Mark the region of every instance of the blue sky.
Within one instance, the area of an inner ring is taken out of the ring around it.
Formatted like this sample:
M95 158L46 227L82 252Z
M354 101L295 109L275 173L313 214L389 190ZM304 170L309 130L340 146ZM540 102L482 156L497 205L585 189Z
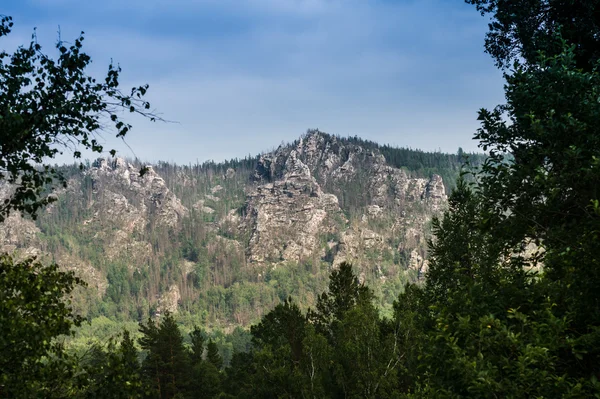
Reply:
M14 16L15 28L10 36L0 39L0 49L10 50L29 41L34 26L47 53L56 40L59 25L62 40L74 39L81 30L86 32L85 48L94 61L90 73L101 76L112 58L123 67L122 82L125 87L146 83L150 84L149 99L165 118L178 122L173 124L152 123L137 119L127 141L132 149L105 135L106 146L116 146L124 156L136 156L145 160L165 160L186 163L213 159L217 161L266 151L297 138L310 127L334 134L358 136L379 142L408 147L453 152L460 146L467 150L477 150L472 137L477 128L477 110L482 107L490 108L503 101L502 76L482 49L488 22L461 0L53 0L9 0L0 13Z

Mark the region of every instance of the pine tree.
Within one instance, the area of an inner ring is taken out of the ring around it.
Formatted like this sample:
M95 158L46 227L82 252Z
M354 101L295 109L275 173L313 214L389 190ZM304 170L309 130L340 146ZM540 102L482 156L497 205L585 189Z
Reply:
M218 370L222 369L223 364L223 360L219 352L217 344L211 339L210 339L207 345L207 353L206 360L211 364Z
M204 345L205 339L203 333L199 327L195 326L193 330L190 334L191 344L192 344L191 349L191 353L190 358L193 366L201 363L203 358L204 349Z
M350 310L359 304L371 302L373 294L367 287L360 283L356 275L353 273L351 264L343 262L338 269L333 271L330 276L329 292L322 293L317 302L316 310L309 310L307 317L316 327L318 331L333 340L332 326L343 318L344 313Z
M292 359L295 363L299 362L302 356L302 345L305 335L305 331L307 323L306 318L302 313L297 305L289 297L284 303L276 306L272 311L265 315L258 325L252 326L251 331L253 338L254 345L261 348L267 345L276 350L284 346L288 346L291 350Z
M119 351L124 363L126 368L132 371L132 373L139 373L139 369L140 367L138 357L138 352L136 348L133 340L129 331L124 329Z
M143 373L147 382L157 396L162 399L169 399L185 393L189 379L188 369L189 361L189 355L183 343L183 337L177 325L173 316L170 312L166 312L162 317L158 327L150 318L146 325L140 325L140 330L144 335L140 340L141 347L149 352L142 366Z

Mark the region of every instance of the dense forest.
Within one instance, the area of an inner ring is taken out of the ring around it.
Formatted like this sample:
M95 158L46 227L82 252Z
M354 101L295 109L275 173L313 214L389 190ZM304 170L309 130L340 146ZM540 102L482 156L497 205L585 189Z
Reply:
M395 299L391 312L382 312L376 289L361 281L354 267L347 263L323 271L311 284L312 300L275 290L265 293L278 298L249 330L238 329L219 337L208 331L205 318L192 319L193 328L186 327L185 314L143 314L105 341L69 345L78 328L90 327L71 302L75 292L86 285L73 271L66 272L53 262L0 256L0 397L249 398L430 398L497 397L583 398L600 397L600 202L600 134L599 5L597 1L570 2L543 0L526 3L468 0L482 14L491 17L485 49L505 72L506 103L492 110L479 110L481 126L474 137L488 156L469 176L459 176L442 216L433 219L428 269L424 283L407 282ZM93 138L100 116L107 116L122 137L129 129L104 99L147 118L144 85L127 96L117 90L119 69L110 68L106 83L96 83L84 73L90 60L81 50L81 38L68 48L59 43L60 56L55 62L39 52L37 41L0 63L0 125L2 178L16 186L0 209L3 222L15 210L45 219L45 234L67 246L72 238L53 228L52 217L40 213L49 206L71 208L46 190L53 180L67 181L58 168L39 168L38 160L56 155L53 143L68 139L97 152L104 150ZM157 250L202 260L194 243L210 237L188 226L190 245L173 249L169 228L150 238ZM411 154L398 151L397 158L419 170L436 169L448 157L439 155L411 161ZM113 285L111 316L131 311L119 303L123 292L135 292L139 287ZM214 278L233 286L247 284L232 273L221 274L204 269L209 278L189 282L192 286ZM161 275L173 269L152 264L139 279L161 283ZM0 38L12 29L11 17L1 17ZM115 263L114 282L124 268ZM219 339L230 347L225 358ZM201 170L207 175L218 166L210 165ZM215 293L213 301L226 300L224 295ZM250 169L252 157L241 162ZM287 281L302 279L294 274Z
M84 224L94 216L90 204L101 202L104 189L115 191L119 183L93 180L88 172L100 162L85 162L82 168L78 165L55 167L72 186L60 193L48 212L40 212L35 222L40 230L40 247L56 260L68 254L87 261L106 274L108 284L100 300L92 290L77 290L77 312L92 322L93 329L85 329L78 334L82 340L93 336L106 338L125 324L142 320L159 312L159 303L155 299L175 283L179 288L179 318L185 320L186 332L196 323L223 330L230 330L236 326L246 326L259 320L265 312L292 296L304 310L316 303L317 293L326 289L331 266L328 242L339 238L327 233L320 238L326 255L288 263L276 268L258 268L247 263L246 254L237 244L247 242L248 238L228 218L232 211L237 212L245 206L246 194L261 156L250 156L220 163L208 162L196 165L183 165L161 162L151 166L170 190L190 212L184 219L180 228L158 225L150 219L145 228L132 233L136 242L151 243L152 257L136 257L133 251L107 259L106 253L110 236L103 238L100 234L117 228L108 221L94 225ZM462 161L460 156L381 146L355 138L335 137L342 144L368 151L385 149L389 158L405 165L401 169L416 177L427 177L439 172L455 182L461 170ZM381 272L375 267L364 268L366 282L371 285L382 308L391 315L393 302L406 283L417 280L417 273L405 274L409 261L407 255L399 251L373 250L364 253L365 263L378 261L379 270L396 271L396 278L380 283ZM368 176L358 175L357 179L330 187L339 194L342 209L349 222L338 222L344 225L360 219L370 201L369 192L360 188L368 185ZM372 229L385 229L393 225L396 217L392 214L373 222ZM123 191L129 202L134 204L140 200L136 193ZM392 237L387 247L394 249L402 242L402 237ZM197 203L199 198L206 198L201 205L210 208L210 213L202 212ZM128 160L139 169L146 165L134 160ZM281 148L294 148L297 143L282 144ZM334 136L318 133L323 137L333 140ZM483 159L482 155L472 154L477 161ZM404 206L403 210L411 214L411 208ZM108 161L114 167L115 159Z

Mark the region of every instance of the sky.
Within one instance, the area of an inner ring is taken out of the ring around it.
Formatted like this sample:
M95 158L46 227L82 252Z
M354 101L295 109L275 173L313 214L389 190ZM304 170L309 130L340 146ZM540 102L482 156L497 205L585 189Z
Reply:
M434 151L456 152L459 146L466 151L477 151L477 141L471 140L478 127L477 112L481 107L490 108L504 101L502 75L483 48L487 22L474 8L459 0L60 0L3 0L1 14L12 15L15 25L12 34L0 39L0 48L9 51L29 42L34 29L47 54L57 54L52 47L59 37L65 41L73 41L81 31L85 32L84 50L94 59L88 73L101 78L112 60L122 67L121 84L126 88L146 83L150 85L147 99L168 123L132 118L133 129L126 138L126 144L106 134L102 138L107 148L116 148L120 155L150 161L165 160L181 164L237 158L272 150L282 143L295 140L309 128L343 136L357 136L384 144ZM61 160L70 161L67 154Z

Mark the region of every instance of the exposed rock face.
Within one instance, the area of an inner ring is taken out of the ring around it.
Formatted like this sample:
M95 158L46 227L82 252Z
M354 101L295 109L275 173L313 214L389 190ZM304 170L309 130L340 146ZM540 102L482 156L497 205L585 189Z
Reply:
M149 228L161 227L177 228L188 211L168 188L163 178L158 175L151 166L146 166L144 175L140 175L140 169L118 157L112 161L102 158L96 161L91 169L85 172L84 179L89 179L92 186L92 194L87 206L93 216L83 223L91 229L97 230L95 237L98 241L104 243L105 254L110 259L127 258L134 264L141 264L152 255L151 245L136 238Z
M367 228L363 223L362 225L354 226L342 234L333 262L333 266L336 267L342 263L347 262L358 265L361 265L362 258L365 250L381 250L384 246L384 237Z
M135 268L142 264L153 255L150 243L139 239L143 232L154 226L177 228L188 211L167 187L164 180L150 166L144 175L140 177L140 169L120 158L111 161L101 158L96 161L90 169L84 172L81 177L69 179L68 188L55 191L57 196L75 209L82 201L89 216L80 222L82 233L89 233L96 245L102 247L106 260L124 259ZM72 270L101 296L107 291L108 283L105 275L68 245L49 252L46 243L40 239L41 230L33 221L13 211L9 218L0 225L0 251L14 253L16 257L31 256L38 256L44 261L54 260L66 270ZM47 214L55 213L55 203L44 209ZM84 185L89 185L87 198L82 191ZM5 184L2 192L7 195Z
M40 231L33 221L24 218L17 212L12 212L8 218L0 226L0 252L12 253L18 250L23 254L32 256L36 256L40 253L38 235Z
M427 272L428 268L428 261L414 248L410 253L409 265L409 269L414 271L421 275Z
M157 310L158 313L164 312L177 313L180 299L181 299L179 288L177 285L171 285L168 290L161 295L158 301L158 305Z
M317 256L332 260L334 266L344 261L366 265L365 249L377 254L385 251L394 235L403 236L408 231L419 231L421 238L432 215L440 211L447 201L444 185L440 176L434 175L431 179L411 178L403 171L388 165L383 155L376 151L367 151L361 146L345 143L335 137L316 131L309 133L292 145L282 146L272 153L262 155L252 178L258 184L248 195L242 225L250 234L247 249L248 262L258 263L305 259ZM365 212L362 219L350 225L342 210L352 206L352 200ZM424 240L413 240L413 244L391 249L409 254L415 247L424 245ZM375 230L372 225L380 225Z
M309 167L299 159L297 151L291 151L285 162L282 175L272 182L260 185L248 195L242 229L250 229L250 237L247 250L249 262L274 262L290 260L299 261L310 257L317 250L319 234L325 232L333 232L335 228L334 217L343 218L337 197L331 194L325 194L310 172ZM271 180L270 162L269 158L263 158L256 175L260 179ZM263 170L267 175L260 176Z
M313 176L318 183L327 190L339 195L340 190L348 188L348 184L357 184L364 183L362 194L369 195L371 204L387 208L394 205L403 206L405 202L425 201L430 204L437 205L447 203L447 197L441 176L433 175L431 179L417 178L409 178L404 171L387 165L384 156L377 152L365 150L362 146L345 143L333 136L315 131L304 136L294 145L281 147L273 153L266 154L261 157L253 177L256 182L271 182L284 179L292 172L290 168L297 164L297 173Z
M204 205L205 204L205 200L199 200L193 205L193 209L200 212L208 214L210 214L214 213L214 209Z
M225 177L227 179L232 179L236 175L236 171L232 168L228 168L226 172Z
M85 173L92 181L94 196L89 206L97 209L98 213L93 216L102 220L110 220L121 224L127 232L131 232L137 228L145 227L145 224L149 222L175 228L188 211L179 200L167 187L164 180L154 170L152 166L146 166L144 175L140 175L140 169L120 158L116 158L113 162L102 158L95 162L94 167ZM100 202L99 206L94 206Z
M74 271L78 277L82 278L96 293L100 297L105 293L108 283L105 276L88 262L83 260L76 255L66 252L51 254L46 251L44 243L39 239L40 230L32 220L23 217L17 212L13 212L0 226L0 252L11 254L18 259L23 259L29 257L35 257L39 258L44 262L48 263L52 260L59 264L63 270Z
M437 175L433 175L431 179L427 183L425 193L425 199L434 205L434 209L439 209L439 205L445 204L448 199L446 194L445 189L441 176Z
M90 262L82 259L74 254L62 253L56 260L57 264L66 270L70 271L74 271L76 275L85 281L96 293L97 297L102 297L105 293L108 286L108 280L104 274L92 266Z

